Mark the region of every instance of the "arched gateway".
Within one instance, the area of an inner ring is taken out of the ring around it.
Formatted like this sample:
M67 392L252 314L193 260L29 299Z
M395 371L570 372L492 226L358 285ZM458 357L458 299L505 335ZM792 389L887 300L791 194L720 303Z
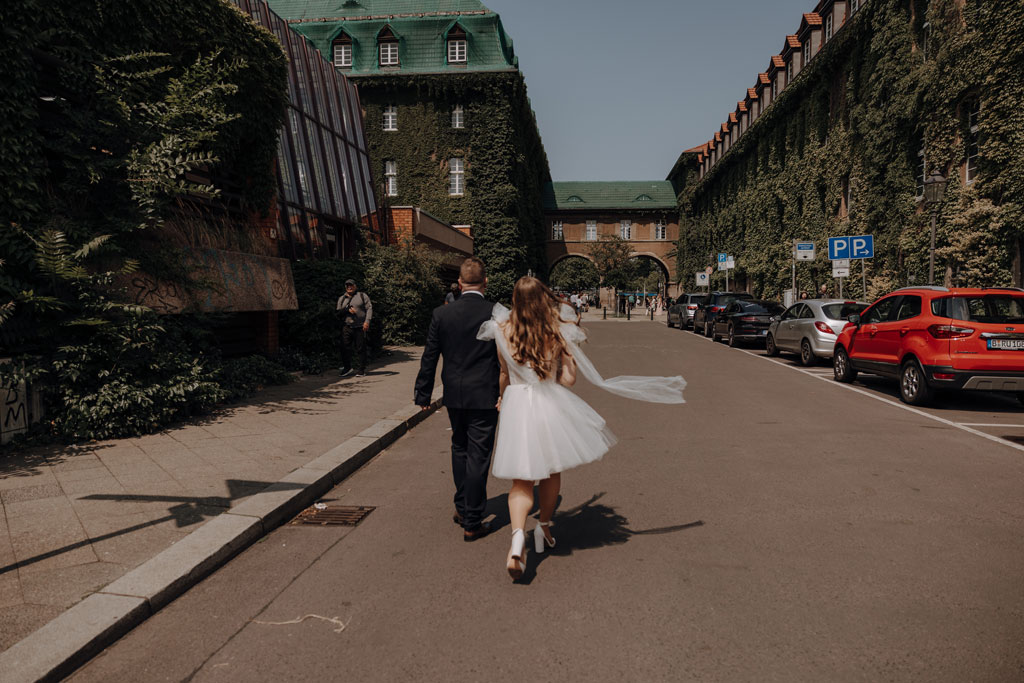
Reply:
M654 260L666 274L667 296L676 297L680 291L675 281L676 266L674 252L679 235L678 212L675 193L669 181L615 181L611 182L552 182L544 187L544 208L547 233L546 252L548 267L552 268L556 263L573 255L590 259L590 246L606 235L618 235L629 243L633 256Z

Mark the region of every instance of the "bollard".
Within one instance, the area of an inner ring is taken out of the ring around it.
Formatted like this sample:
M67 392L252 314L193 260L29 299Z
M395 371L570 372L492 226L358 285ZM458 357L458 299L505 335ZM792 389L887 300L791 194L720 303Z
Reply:
M652 307L650 310L650 320L653 321L654 314L654 310Z
M627 302L626 310L627 316L626 314L627 320L631 320L631 309L632 308Z
M607 320L607 307L603 307L603 319L606 320Z

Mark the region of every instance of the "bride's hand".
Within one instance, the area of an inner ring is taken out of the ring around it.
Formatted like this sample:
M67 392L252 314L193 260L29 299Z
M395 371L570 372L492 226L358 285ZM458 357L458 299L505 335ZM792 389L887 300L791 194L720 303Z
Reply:
M502 403L502 399L500 396L498 400L497 400L495 408L500 412Z

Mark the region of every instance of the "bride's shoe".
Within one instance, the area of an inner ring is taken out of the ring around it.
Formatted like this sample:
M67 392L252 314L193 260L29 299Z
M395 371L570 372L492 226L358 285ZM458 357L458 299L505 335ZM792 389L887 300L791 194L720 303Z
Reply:
M521 578L525 569L525 535L522 528L513 530L512 541L507 562L507 569L510 576L513 580L517 580Z
M546 527L550 528L552 522L544 523L539 522L534 532L535 550L538 553L543 553L545 550L545 545L552 548L555 547L556 541L552 536L549 541L544 531L545 526Z

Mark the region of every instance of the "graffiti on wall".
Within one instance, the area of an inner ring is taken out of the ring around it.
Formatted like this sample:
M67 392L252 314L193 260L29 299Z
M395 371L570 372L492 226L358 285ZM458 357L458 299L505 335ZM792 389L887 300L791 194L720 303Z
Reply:
M159 314L179 313L193 308L206 312L229 312L295 310L298 306L290 262L286 259L213 249L187 249L185 261L193 280L193 286L187 289L175 283L163 281L144 273L135 273L119 283L126 286L133 302L150 308Z

